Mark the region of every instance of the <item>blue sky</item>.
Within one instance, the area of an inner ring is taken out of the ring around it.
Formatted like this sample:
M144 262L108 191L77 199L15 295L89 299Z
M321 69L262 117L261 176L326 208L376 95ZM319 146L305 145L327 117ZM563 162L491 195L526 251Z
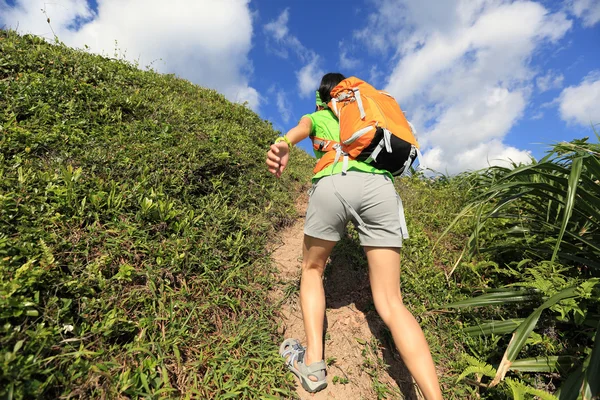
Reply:
M174 73L197 84L221 91L232 101L244 101L282 132L292 127L302 115L314 110L314 91L323 72L337 71L357 76L394 94L417 130L428 168L453 173L510 160L526 161L530 154L539 159L551 143L594 135L589 124L600 122L600 0L538 1L480 0L360 0L346 1L252 0L94 0L0 0L0 25L51 38L51 33L41 9L45 8L55 32L63 42L74 47L89 46L91 51L128 58L163 72ZM300 145L309 150L309 142Z

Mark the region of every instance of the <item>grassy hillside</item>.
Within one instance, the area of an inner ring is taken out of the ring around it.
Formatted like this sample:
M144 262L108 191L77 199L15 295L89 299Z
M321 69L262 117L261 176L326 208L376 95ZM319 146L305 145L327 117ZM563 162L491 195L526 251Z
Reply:
M176 77L141 71L132 65L50 44L38 38L0 30L0 398L116 397L125 396L224 398L227 393L250 396L286 394L289 386L277 354L273 306L264 301L270 282L270 266L265 247L270 235L294 216L293 202L301 183L308 183L310 158L300 151L293 155L296 163L281 181L268 176L264 163L265 150L279 133L244 106L231 103L215 91L203 89Z
M264 165L265 150L279 133L247 108L176 77L140 70L134 65L48 43L41 39L0 30L0 398L198 398L203 399L292 397L294 383L278 355L278 306L266 300L275 280L267 246L278 230L295 219L294 201L310 180L313 159L297 149L282 180L272 178ZM402 286L405 302L424 327L447 399L556 399L592 398L600 392L600 349L600 279L598 259L600 252L600 147L582 140L556 147L546 160L513 169L499 168L433 181L416 177L395 182L404 202L411 236L402 250ZM358 343L378 398L398 398L398 390L380 381L380 372L399 357L389 350L385 361L371 358L377 345L393 350L391 335L383 326L371 343ZM367 279L365 259L352 227L332 256L355 279ZM296 282L290 282L288 294L298 290ZM371 315L375 308L369 305L362 311Z

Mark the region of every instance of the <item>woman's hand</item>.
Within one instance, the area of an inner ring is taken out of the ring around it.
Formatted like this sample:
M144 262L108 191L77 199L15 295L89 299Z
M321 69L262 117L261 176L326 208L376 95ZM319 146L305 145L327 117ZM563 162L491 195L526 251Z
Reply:
M279 178L287 165L289 158L290 147L308 137L312 128L312 120L307 117L302 117L297 126L288 131L288 132L285 136L291 144L289 147L285 140L272 144L268 152L266 161L269 171L277 177Z
M289 148L287 143L283 141L271 145L267 155L266 163L270 172L279 178L284 170L288 162L289 158Z

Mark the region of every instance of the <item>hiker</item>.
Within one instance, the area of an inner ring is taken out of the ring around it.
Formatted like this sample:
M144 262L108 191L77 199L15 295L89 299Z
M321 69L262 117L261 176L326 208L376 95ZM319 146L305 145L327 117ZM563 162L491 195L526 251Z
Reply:
M362 161L348 159L343 162L330 163L313 176L304 230L302 272L300 288L300 300L307 343L304 348L297 339L287 339L281 344L280 353L286 360L286 366L299 378L304 389L312 393L322 390L327 386L323 344L323 328L325 313L325 296L322 278L326 263L336 243L341 239L348 221L360 219L362 223L358 226L359 238L367 257L372 294L376 310L390 330L400 355L427 400L441 399L441 393L434 365L428 345L419 324L403 304L400 289L400 252L405 226L403 213L399 213L399 199L394 186L392 174ZM337 117L327 104L331 102L331 90L346 78L340 73L329 73L323 76L317 94L317 110L301 118L298 125L279 138L270 146L266 161L269 171L279 178L289 162L289 153L292 146L310 136L313 141L316 159L320 159L328 153L318 149L333 151L329 143L340 142L339 126Z

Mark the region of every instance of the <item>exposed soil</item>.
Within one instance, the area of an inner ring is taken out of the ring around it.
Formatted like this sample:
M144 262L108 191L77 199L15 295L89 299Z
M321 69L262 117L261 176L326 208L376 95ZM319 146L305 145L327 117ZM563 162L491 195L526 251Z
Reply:
M400 399L417 400L421 398L412 379L394 347L390 334L373 307L366 266L349 265L342 252L334 250L325 271L326 314L325 327L325 359L336 359L328 368L328 387L321 392L314 394L307 393L298 382L297 391L299 398L312 400L329 399L357 400L364 399ZM304 218L307 206L307 196L303 195L298 199L297 206L299 217L294 224L280 233L272 256L279 270L279 283L272 295L276 301L288 296L282 306L281 338L296 338L306 345L301 309L298 296L298 288L301 269ZM358 243L342 241L335 248L358 245ZM339 383L345 379L348 383Z

